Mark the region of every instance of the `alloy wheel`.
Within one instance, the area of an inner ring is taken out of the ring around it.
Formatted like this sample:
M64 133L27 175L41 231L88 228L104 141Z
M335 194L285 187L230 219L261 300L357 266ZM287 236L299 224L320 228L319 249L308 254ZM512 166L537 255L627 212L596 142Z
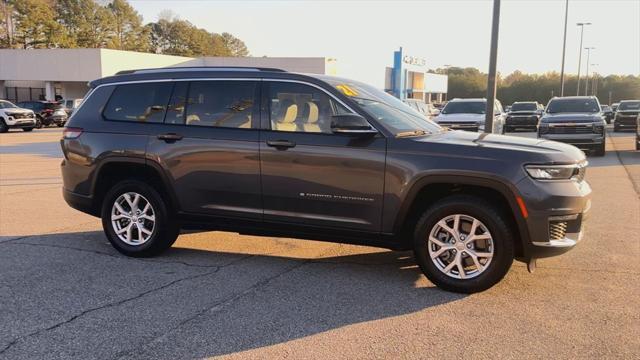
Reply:
M115 201L112 207L111 214L111 223L114 231L120 240L129 245L138 246L147 242L152 236L155 226L155 212L150 202L143 196L135 192L128 192L119 196Z
M443 218L434 225L429 234L428 245L429 257L436 267L443 273L450 277L457 279L470 279L478 276L488 269L494 255L494 244L492 236L487 227L479 220L471 216L463 214L453 214Z

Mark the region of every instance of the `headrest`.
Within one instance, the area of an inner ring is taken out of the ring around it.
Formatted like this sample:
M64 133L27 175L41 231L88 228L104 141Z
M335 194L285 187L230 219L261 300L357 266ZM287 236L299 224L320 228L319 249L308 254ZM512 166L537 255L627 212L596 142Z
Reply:
M280 116L278 120L281 123L293 123L297 117L298 109L297 105L290 100L284 100L281 105L280 110Z
M318 121L319 117L319 113L318 106L313 102L306 102L305 107L308 114L307 124L308 123L315 123Z

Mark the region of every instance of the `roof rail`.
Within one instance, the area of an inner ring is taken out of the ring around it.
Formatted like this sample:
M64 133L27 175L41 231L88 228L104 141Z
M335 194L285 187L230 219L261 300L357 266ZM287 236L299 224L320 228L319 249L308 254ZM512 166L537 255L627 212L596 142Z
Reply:
M136 74L162 73L169 72L177 72L200 71L259 71L282 72L286 72L286 70L276 68L260 67L252 67L230 66L195 66L191 67L171 67L161 68L139 69L135 69L118 71L115 75Z

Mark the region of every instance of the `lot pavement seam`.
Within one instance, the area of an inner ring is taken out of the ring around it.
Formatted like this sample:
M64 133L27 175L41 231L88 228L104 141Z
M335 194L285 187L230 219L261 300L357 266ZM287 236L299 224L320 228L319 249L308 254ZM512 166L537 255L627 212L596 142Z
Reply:
M139 261L163 264L177 264L191 267L208 268L216 268L221 266L219 265L205 265L193 264L181 261L162 261L150 259L128 257L117 254L112 254L104 252L93 250L59 245L49 244L40 244L25 242L13 242L12 245L23 245L36 246L57 248L74 250L78 251L107 256L123 260Z
M19 342L30 337L38 335L45 332L53 330L71 322L85 315L104 309L118 306L143 297L147 295L164 289L182 281L190 280L214 274L222 268L220 267L212 271L174 280L159 287L148 290L131 297L126 298L121 300L85 310L67 319L50 326L19 337L13 340L2 349L0 351L0 356Z
M292 266L286 270L260 281L244 290L219 301L208 307L187 318L162 334L157 336L136 348L124 351L116 355L115 358L120 359L126 358L126 356L135 354L136 353L141 354L141 350L149 346L153 343L163 338L187 324L205 314L212 312L216 312L249 294L267 285L274 280L284 275L301 268L306 265L313 263L313 259L301 260L303 261L295 260L291 261L299 261L297 265ZM320 257L324 256L324 253L317 256Z

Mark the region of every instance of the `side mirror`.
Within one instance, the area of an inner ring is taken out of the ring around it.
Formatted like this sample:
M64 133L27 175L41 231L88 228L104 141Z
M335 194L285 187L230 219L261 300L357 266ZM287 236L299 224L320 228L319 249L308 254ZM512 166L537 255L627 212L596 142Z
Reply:
M340 115L335 115L332 117L331 128L332 132L339 134L362 135L372 135L377 134L377 130L370 125L365 118L359 115L355 114L344 114Z

